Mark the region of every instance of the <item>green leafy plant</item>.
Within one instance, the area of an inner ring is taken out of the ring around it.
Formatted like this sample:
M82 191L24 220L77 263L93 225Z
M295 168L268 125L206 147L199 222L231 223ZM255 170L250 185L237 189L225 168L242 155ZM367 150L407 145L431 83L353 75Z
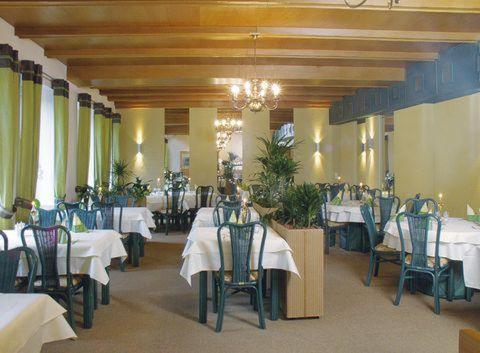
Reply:
M297 147L298 143L295 143L292 137L281 136L274 134L271 139L263 138L258 139L262 145L260 149L261 154L256 158L256 162L260 164L261 168L260 172L256 174L256 182L259 185L256 192L252 197L254 201L263 207L276 207L281 200L287 189L294 182L294 176L300 168L300 163L293 160L292 155L293 150Z
M117 194L122 194L126 193L126 190L129 185L128 180L132 177L132 172L129 167L128 163L122 160L114 161L112 165L112 184L110 189Z
M274 218L281 223L292 226L294 228L311 228L315 223L317 215L320 209L323 198L323 196L319 189L314 186L316 185L309 183L305 183L300 185L289 186L282 198L282 207L275 213Z
M137 177L136 177L134 182L130 183L130 187L128 190L128 194L134 198L136 200L140 200L149 195L150 195L151 191L150 183L151 181L144 182L141 178Z

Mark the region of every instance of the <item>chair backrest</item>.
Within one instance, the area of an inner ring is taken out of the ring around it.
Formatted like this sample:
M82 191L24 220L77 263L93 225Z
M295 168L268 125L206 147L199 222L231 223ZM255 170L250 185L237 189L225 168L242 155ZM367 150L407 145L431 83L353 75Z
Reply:
M232 276L232 285L240 285L250 282L252 249L255 233L255 228L260 227L264 230L261 233L261 240L257 267L258 273L258 281L261 281L263 276L263 255L267 229L263 223L259 222L254 222L243 224L235 224L226 222L217 231L217 239L219 248L221 264L220 267L220 279L223 280L225 272L225 259L223 249L223 242L222 229L228 229L231 246L232 262L231 266Z
M57 208L49 210L48 210L40 208L36 211L38 211L38 225L42 227L51 227L59 223L58 222L58 221L62 222L63 220L63 212ZM30 219L29 222L33 224L33 220Z
M327 196L325 192L322 192L322 197L319 211L317 215L316 224L324 230L324 234L328 234L328 221L327 216L328 218L327 209Z
M387 223L388 223L392 215L398 213L400 205L400 201L399 197L395 196L389 196L387 197L377 197L379 209L380 209L380 228L379 230L383 232Z
M374 188L370 188L372 189L367 189L366 191L372 198L373 199L377 198L382 196L382 191L380 189Z
M240 215L241 211L241 204L239 203L231 204L227 204L228 201L220 201L216 206L213 213L213 222L216 227L220 226L223 222L228 222L233 212L235 212L236 218L238 219ZM250 218L250 211L248 208L247 214L248 222ZM220 211L222 212L220 215Z
M178 188L170 188L166 191L167 205L167 210L172 214L178 214L183 212L183 204L185 192L185 190L182 186Z
M127 195L123 195L117 194L109 197L103 202L108 203L113 203L120 206L124 207L128 207L130 205L134 206L134 199Z
M0 237L2 238L3 242L3 246L1 250L8 250L8 238L6 234L1 230L0 231Z
M377 233L372 207L368 204L364 204L360 206L361 213L364 220L366 226L371 250L373 250L377 244L378 238L378 231Z
M340 184L336 183L338 184L334 184L330 185L330 200L331 200L338 196L341 199L343 199L345 183Z
M213 194L214 190L213 186L198 186L196 190L196 207L197 209L203 207L211 207Z
M65 216L69 219L70 211L76 209L80 209L87 210L88 208L87 204L83 202L67 202L62 200L57 203L57 209L58 209L65 212Z
M430 214L421 214L405 213L401 212L396 219L401 245L402 259L404 262L405 256L405 239L401 225L401 220L404 216L407 220L409 237L411 244L411 261L410 266L421 269L428 269L428 256L427 251L429 230L435 228L433 225L436 224L435 250L435 267L440 267L439 250L439 245L441 230L441 224L440 220L437 216Z
M92 204L92 209L96 209L100 213L102 221L101 224L101 229L115 229L115 208L119 208L118 221L118 230L121 234L122 230L121 228L123 217L123 208L120 204L116 204L112 202L100 202Z
M15 285L21 255L22 251L27 259L29 271L28 274L27 293L33 292L33 288L38 266L38 259L33 250L27 247L18 247L13 249L2 251L0 251L0 293L14 293L18 290Z
M30 225L24 228L21 233L22 242L24 247L27 247L26 234L28 231L32 231L41 268L41 287L43 290L52 289L58 289L60 286L60 280L58 272L58 260L57 253L59 241L63 238L66 246L66 266L67 286L71 288L72 282L72 278L70 270L71 238L70 232L65 227L58 225L46 228Z
M364 191L363 187L362 187L358 185L351 185L349 189L350 197L351 200L361 200Z
M407 213L418 214L419 214L424 206L426 206L429 211L429 212L433 212L434 214L438 214L438 204L434 199L428 198L423 199L415 197L416 198L409 198L405 201L404 205L406 206L405 208Z
M81 221L89 231L97 228L97 220L98 210L96 209L89 210L89 211L81 209L74 209L70 211L68 220L69 220L68 224L69 224L70 231L71 230L73 226L73 221L74 215L77 215Z

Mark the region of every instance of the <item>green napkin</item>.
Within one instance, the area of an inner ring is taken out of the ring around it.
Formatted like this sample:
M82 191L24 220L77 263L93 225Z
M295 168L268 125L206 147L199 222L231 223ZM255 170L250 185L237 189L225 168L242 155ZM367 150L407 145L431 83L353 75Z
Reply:
M81 233L88 232L88 230L87 228L80 219L77 214L74 214L73 217L71 231L77 233Z
M230 223L237 223L238 221L237 217L235 212L232 212L232 213L229 220Z
M337 205L335 206L341 205L341 200L339 196L337 196L330 202L333 205Z

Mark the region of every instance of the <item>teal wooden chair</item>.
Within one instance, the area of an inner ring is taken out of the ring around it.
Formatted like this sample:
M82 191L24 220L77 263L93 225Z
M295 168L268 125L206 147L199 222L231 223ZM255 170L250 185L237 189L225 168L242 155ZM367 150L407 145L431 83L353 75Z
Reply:
M400 204L400 199L396 196L391 196L387 197L377 197L375 201L378 203L380 219L380 222L378 226L378 230L383 239L384 232L386 224L391 220L392 214L397 214L399 210Z
M3 251L0 251L0 293L14 293L21 292L32 293L38 266L38 259L33 250L27 247L19 247L8 250L5 246ZM18 269L22 252L27 260L29 269L27 278L25 282L17 278Z
M324 253L329 254L330 247L335 246L337 234L341 235L348 236L348 223L344 222L336 222L328 220L327 203L327 193L324 193L323 195L321 206L316 219L316 225L324 230L325 238L325 246Z
M71 232L73 225L73 219L75 215L76 215L85 226L88 230L98 229L97 228L97 224L98 210L96 209L89 210L79 209L72 209L69 213L68 221L69 229Z
M169 188L166 192L167 205L167 209L160 212L161 218L165 223L165 235L168 235L170 227L175 226L185 232L185 226L187 214L188 210L183 210L183 205L185 190L182 186L181 188Z
M26 233L32 231L41 267L41 272L34 284L33 291L36 293L45 293L57 300L63 300L66 304L68 322L75 331L74 308L74 302L73 298L76 292L83 288L83 310L84 324L85 328L90 328L92 324L93 314L93 296L91 290L91 280L88 276L72 275L70 268L71 256L71 235L67 228L60 226L56 226L45 228L29 225L22 230L21 235L23 246L27 248ZM61 238L65 239L66 245L65 263L66 275L59 275L58 270L58 260L57 249Z
M384 233L377 231L377 230L371 205L365 204L360 207L367 231L369 241L370 255L369 268L365 284L365 286L370 286L372 274L377 278L380 266L380 263L385 262L395 263L400 265L400 251L389 247L381 243L381 237Z
M219 227L223 223L229 221L234 212L236 217L237 221L241 215L242 208L240 204L235 202L236 203L230 203L225 201L221 201L215 208L213 214L213 222L215 227ZM247 223L250 222L251 217L251 213L249 208L247 208Z
M350 200L361 200L364 190L364 188L358 185L351 185L350 189L349 190L350 196Z
M8 238L6 234L1 230L0 231L0 236L2 240L3 244L3 245L2 249L0 249L1 250L8 250Z
M38 225L42 227L51 227L55 225L60 224L63 220L64 215L62 211L56 208L54 209L48 210L40 208L38 210L37 208L38 216ZM29 219L29 223L33 225L33 220L30 214Z
M77 209L88 210L88 206L86 203L82 202L67 202L63 200L61 200L56 204L56 208L64 212L64 217L68 219L70 214L70 211L73 210Z
M415 273L422 273L430 276L433 282L434 306L434 310L435 314L440 314L440 305L439 284L440 280L446 278L449 284L447 293L448 300L452 300L453 282L452 268L448 259L439 256L439 246L441 231L441 221L436 215L428 214L401 213L396 217L396 221L399 233L401 246L401 273L396 298L394 304L398 306L400 302L403 291L404 284L406 279L411 280L410 288L413 294L415 291ZM428 237L429 229L434 229L433 225L436 225L435 248L435 253L433 257L427 256ZM405 244L405 239L401 225L401 221L404 216L408 223L409 239L411 246L411 254L406 255Z
M343 199L344 193L345 183L342 183L340 184L337 183L335 184L330 185L330 190L329 188L330 194L330 200L332 200L336 197L338 196L342 201Z
M127 195L116 194L109 197L104 200L104 203L113 203L120 206L125 207L133 206L135 203L133 198Z
M419 194L415 197L406 199L404 204L407 213L418 214L420 213L422 208L426 206L430 213L432 213L436 215L438 214L438 204L434 199L428 198L420 198Z
M260 222L253 222L240 225L226 222L220 226L217 232L217 238L220 255L220 269L214 276L216 283L215 290L213 295L219 297L218 312L216 327L216 332L222 331L224 313L227 291L231 290L235 293L240 292L245 292L255 297L255 306L258 311L259 328L266 329L263 301L263 289L262 282L264 273L263 266L263 255L267 230L266 226ZM260 227L261 240L259 252L259 256L256 270L251 269L252 248L256 227ZM225 257L223 249L224 241L223 229L227 229L229 233L232 261L231 266L225 263ZM227 271L227 267L232 269Z
M371 196L372 199L374 199L378 198L382 196L382 191L380 189L376 188L366 189L367 194Z
M189 209L189 213L190 223L193 224L195 218L200 208L208 207L212 207L212 201L214 190L214 186L208 185L210 186L199 186L196 188L195 203L195 207Z

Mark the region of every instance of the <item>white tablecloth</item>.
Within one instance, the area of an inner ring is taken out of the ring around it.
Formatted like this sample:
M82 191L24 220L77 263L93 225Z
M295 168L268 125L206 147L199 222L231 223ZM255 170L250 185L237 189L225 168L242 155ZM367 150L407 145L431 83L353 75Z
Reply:
M214 207L203 208L199 209L191 228L200 227L214 227L213 217ZM250 220L251 222L258 221L260 218L258 212L252 207L250 207L251 216ZM223 222L223 213L219 211L220 218Z
M357 200L343 200L341 205L332 205L331 203L327 203L327 217L329 221L338 222L361 223L365 223L362 216L360 208L362 202ZM379 214L379 209L375 207L375 214L376 222L379 222L380 219Z
M164 192L159 192L161 193L152 194L146 197L146 201L147 207L151 212L158 211L164 211L167 207L167 198ZM196 204L196 191L186 191L184 197L182 206L184 211L191 208L195 208ZM171 200L171 195L169 196L170 200ZM212 203L214 201L212 197Z
M94 230L87 233L71 233L72 242L71 246L70 269L72 274L87 274L93 279L103 284L109 283L109 277L105 269L111 264L111 259L116 258L126 259L127 254L121 241L120 234L113 230ZM58 244L57 253L58 260L57 263L59 274L62 275L66 274L66 244ZM17 234L15 230L7 230L8 243L9 250L22 245L20 234ZM19 276L28 276L28 266L26 261L21 261L18 272ZM27 246L33 249L37 248L32 234L26 234Z
M472 222L456 218L450 218L442 221L442 227L439 246L439 256L458 261L463 261L463 268L465 284L468 287L480 289L480 226ZM384 244L399 250L401 249L399 234L396 222L392 221L387 224L385 232ZM430 257L435 255L436 225L428 232L428 238L427 253ZM406 252L411 252L411 244L407 221L405 219L401 224L405 245Z
M217 227L196 227L191 230L185 247L182 256L184 261L180 273L187 281L191 286L191 276L202 271L217 271L220 267L220 258L217 237ZM266 269L280 269L292 272L299 275L298 270L294 261L291 249L285 240L278 235L273 229L268 228L263 257L263 267ZM255 233L252 249L253 254L252 259L252 268L256 269L257 265L261 239L261 232ZM225 229L223 241L226 266L232 262L230 245L227 228Z
M149 228L155 228L155 224L153 220L153 215L151 211L146 207L123 207L122 216L122 232L126 233L130 232L135 233L139 233L145 238L151 239L152 237L151 233ZM114 219L115 219L114 226L115 230L119 232L118 225L118 220L120 208L115 208ZM98 223L98 227L101 228L101 218L99 214Z
M0 352L5 353L39 353L44 343L77 337L63 316L65 309L47 295L43 294L0 294Z

